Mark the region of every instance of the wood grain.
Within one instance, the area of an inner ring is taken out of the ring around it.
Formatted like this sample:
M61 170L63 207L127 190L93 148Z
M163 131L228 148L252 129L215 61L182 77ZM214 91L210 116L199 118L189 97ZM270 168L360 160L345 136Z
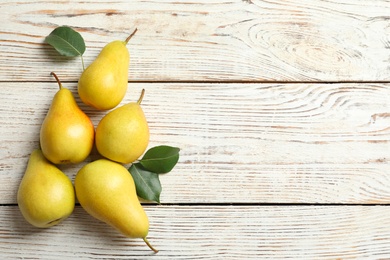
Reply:
M80 60L61 57L53 49L42 41L57 26L68 25L80 32L85 39L87 46L85 57L86 64L90 64L105 44L113 40L124 39L136 26L139 30L128 46L132 54L129 81L385 81L390 79L388 65L390 58L389 42L390 22L387 18L390 11L390 3L384 0L373 3L359 0L327 1L298 0L280 1L241 0L225 1L200 0L195 2L181 1L124 1L106 2L64 1L8 1L0 3L0 81L48 81L50 71L54 69L64 75L64 80L77 81L82 69Z
M221 84L189 83L130 83L128 93L123 102L136 101L142 88L147 89L142 105L149 123L151 134L150 147L164 144L181 147L181 155L179 163L171 173L161 176L163 191L161 199L162 203L378 203L385 204L390 202L389 152L390 128L390 86L386 84ZM55 81L47 83L0 83L1 94L0 99L0 124L7 127L1 128L0 139L1 146L0 187L0 204L15 203L15 194L31 151L38 147L39 129L52 98L57 90ZM96 125L105 112L94 111L82 104L77 97L79 103ZM61 167L72 179L82 164ZM64 87L76 91L75 83L64 83ZM95 150L88 161L98 157Z
M47 229L37 229L25 222L16 206L2 206L0 217L0 256L5 259L67 259L71 258L84 259L242 259L288 259L390 259L388 247L390 240L390 207L352 206L348 207L310 206L249 207L245 206L218 207L212 206L171 206L145 207L151 223L148 239L160 252L154 256L141 239L127 239L107 225L92 218L81 207L76 207L74 214L58 226Z

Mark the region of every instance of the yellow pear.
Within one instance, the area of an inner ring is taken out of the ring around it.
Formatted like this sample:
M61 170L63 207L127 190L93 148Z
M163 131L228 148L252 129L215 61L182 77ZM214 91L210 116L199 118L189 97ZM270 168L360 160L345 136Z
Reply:
M76 175L75 180L75 189L77 198L81 206L92 216L108 224L116 229L126 236L132 238L142 238L153 251L158 252L149 243L146 238L149 230L149 223L148 218L138 199L133 178L127 169L121 164L105 159L100 159L87 164L80 169Z
M100 110L107 110L116 107L123 99L126 93L128 85L128 73L130 56L126 44L135 33L136 29L125 41L116 40L107 44L102 50L97 57L83 72L80 77L78 84L78 92L82 101L86 104Z
M36 149L31 153L27 167L18 189L17 198L18 205L21 212L25 219L31 224L37 227L49 227L57 224L68 217L73 211L75 203L75 192L71 180L60 170L46 159L40 150Z
M41 127L40 134L40 143L42 151L45 157L53 163L57 164L68 163L78 163L86 159L93 147L94 141L94 127L92 122L88 116L80 109L75 100L72 93L69 89L63 88L58 78L55 73L52 73L59 85L59 90L54 97L51 105Z
M104 116L99 123L96 129L96 134L95 141L98 152L105 157L114 161L122 163L131 163L138 159L143 154L147 147L149 142L149 128L143 111L140 105L145 91L143 89L141 95L137 102L132 102L117 108L111 111Z

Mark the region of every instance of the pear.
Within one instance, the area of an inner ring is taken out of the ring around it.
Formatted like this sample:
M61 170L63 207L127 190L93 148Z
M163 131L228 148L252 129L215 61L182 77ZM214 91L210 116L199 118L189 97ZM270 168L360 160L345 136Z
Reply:
M70 90L62 87L61 83L55 73L52 73L59 85L59 90L54 97L51 105L40 129L40 144L44 156L54 164L73 163L83 162L90 153L93 147L94 141L94 126L91 120L78 106Z
M126 93L128 85L128 73L130 58L129 52L126 46L131 37L136 33L137 29L124 41L117 40L107 44L101 51L95 60L84 70L79 79L78 86L78 92L81 99L84 103L99 110L107 110L116 107L123 99Z
M95 142L98 152L103 156L114 161L122 163L131 163L138 159L143 154L147 147L149 142L149 130L147 121L140 105L144 95L145 90L142 90L141 96L137 102L132 102L117 108L116 108L105 115L100 121L96 129L96 133Z
M17 200L19 208L22 214L27 221L34 226L43 228L55 225L67 218L73 211L75 203L75 192L71 180L59 169L45 158L41 150L37 149L31 153L25 173L21 181L17 194Z
M126 236L132 238L142 238L146 243L154 252L159 252L151 246L147 239L149 228L149 220L137 197L134 181L131 175L123 165L106 159L99 159L83 166L76 175L75 180L75 186L76 196L80 204L90 215L99 220L104 222L113 227Z

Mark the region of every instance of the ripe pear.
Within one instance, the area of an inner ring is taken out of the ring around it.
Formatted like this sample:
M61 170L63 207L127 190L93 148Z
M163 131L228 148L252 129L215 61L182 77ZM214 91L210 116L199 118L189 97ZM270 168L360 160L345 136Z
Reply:
M75 203L75 192L71 180L59 169L45 158L41 150L37 149L31 153L25 173L20 183L17 195L17 200L19 208L22 214L27 221L34 226L43 228L55 225L67 218L73 211Z
M149 130L147 121L140 105L145 92L143 89L141 95L137 102L132 102L117 108L111 111L104 116L99 123L96 129L96 136L95 141L98 152L103 156L114 161L122 163L131 163L138 159L143 154L147 147L149 142Z
M73 163L83 162L90 153L93 147L94 141L94 125L90 119L78 106L70 90L62 87L61 83L55 73L52 73L59 85L59 90L54 97L51 105L41 127L40 134L40 144L44 156L54 164Z
M126 236L132 238L142 238L153 251L158 252L150 244L146 238L149 230L149 223L148 218L138 199L133 178L127 169L121 164L105 159L99 159L83 166L76 175L75 180L75 186L76 196L80 204L91 216L108 224L116 229Z
M128 85L128 73L130 58L129 52L126 46L131 37L135 34L136 30L124 41L117 40L107 44L102 50L97 57L83 72L80 77L78 84L78 92L82 101L86 104L100 110L107 110L116 107L123 99L126 93Z

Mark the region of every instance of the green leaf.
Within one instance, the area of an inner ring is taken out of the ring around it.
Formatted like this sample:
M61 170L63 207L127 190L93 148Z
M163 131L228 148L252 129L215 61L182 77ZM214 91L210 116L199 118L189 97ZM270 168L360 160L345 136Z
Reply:
M60 26L55 29L45 38L45 42L49 44L55 48L61 55L72 57L78 56L82 56L86 48L84 40L80 34L71 28L67 26Z
M136 188L137 195L141 198L146 200L153 201L160 203L160 196L162 189L158 173L151 172L142 167L139 163L135 163L128 169L134 180Z
M151 148L147 151L143 157L139 162L146 169L153 172L158 173L166 173L171 171L179 160L179 153L180 149L175 147L167 146L159 146Z

